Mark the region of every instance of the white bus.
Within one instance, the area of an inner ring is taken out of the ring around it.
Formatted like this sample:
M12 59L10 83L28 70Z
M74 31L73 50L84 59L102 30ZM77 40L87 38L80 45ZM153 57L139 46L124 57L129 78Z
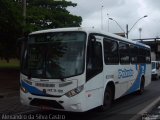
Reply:
M84 112L97 107L103 110L108 109L111 105L112 101L118 98L133 92L137 91L141 94L143 92L145 87L150 84L151 80L151 66L150 47L146 45L117 36L113 34L107 33L93 29L83 28L60 28L58 29L54 29L38 31L29 34L27 41L23 42L22 48L21 59L20 88L20 99L22 104L32 106L42 107L46 107L50 109L54 109L64 111Z

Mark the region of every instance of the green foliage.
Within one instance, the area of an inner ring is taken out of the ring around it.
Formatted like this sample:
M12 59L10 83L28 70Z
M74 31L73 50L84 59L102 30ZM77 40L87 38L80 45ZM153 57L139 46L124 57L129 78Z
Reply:
M16 57L16 42L19 37L22 37L24 32L31 32L37 30L54 28L67 27L77 27L81 25L82 18L79 16L73 15L69 13L66 8L70 6L70 7L74 7L78 4L73 3L69 1L61 0L63 1L51 0L27 0L27 1L26 24L24 26L23 21L24 19L22 15L22 0L0 0L0 58L8 60Z
M82 19L81 17L72 15L65 9L69 6L75 7L76 5L77 4L68 1L62 0L63 1L45 0L28 0L27 3L27 14L26 23L27 28L31 28L28 30L31 31L50 28L67 27L76 27L80 26Z
M22 25L21 23L22 19L21 12L19 11L20 7L19 4L18 4L12 0L0 0L0 56L2 59L6 59L7 61L11 58L14 58L16 53L16 39L21 35Z

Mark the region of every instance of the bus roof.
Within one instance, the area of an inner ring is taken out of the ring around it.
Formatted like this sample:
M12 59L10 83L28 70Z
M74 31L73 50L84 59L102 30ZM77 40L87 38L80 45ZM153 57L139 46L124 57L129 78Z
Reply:
M120 40L123 41L135 44L141 46L148 48L150 48L148 45L141 43L140 42L131 40L117 35L112 33L106 32L105 31L93 28L83 27L69 27L67 28L61 28L49 29L36 31L29 34L30 35L43 33L56 32L60 32L75 31L82 31L87 33L88 34L93 33L100 34L106 36L112 37Z

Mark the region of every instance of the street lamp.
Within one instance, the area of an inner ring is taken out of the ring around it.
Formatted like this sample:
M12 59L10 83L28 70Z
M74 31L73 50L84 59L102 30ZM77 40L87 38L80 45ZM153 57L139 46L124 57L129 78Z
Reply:
M115 19L111 18L108 19L115 21L113 22L117 22L116 23L123 32L125 33L125 31L119 24Z
M128 35L134 26L142 19L148 17L147 15L146 15L142 17L137 20L133 25L129 31L128 28L128 23L126 26L126 35L128 39Z

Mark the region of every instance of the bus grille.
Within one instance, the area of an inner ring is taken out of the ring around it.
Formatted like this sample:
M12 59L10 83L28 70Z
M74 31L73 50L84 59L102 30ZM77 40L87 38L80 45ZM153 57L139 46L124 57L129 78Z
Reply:
M45 94L46 95L41 94L31 93L33 95L38 96L51 97L62 97L57 95L53 95Z
M38 99L37 98L33 99L30 103L30 105L37 106L41 107L39 106L41 106L53 108L58 109L64 109L63 106L62 106L57 102L54 100L50 100Z

